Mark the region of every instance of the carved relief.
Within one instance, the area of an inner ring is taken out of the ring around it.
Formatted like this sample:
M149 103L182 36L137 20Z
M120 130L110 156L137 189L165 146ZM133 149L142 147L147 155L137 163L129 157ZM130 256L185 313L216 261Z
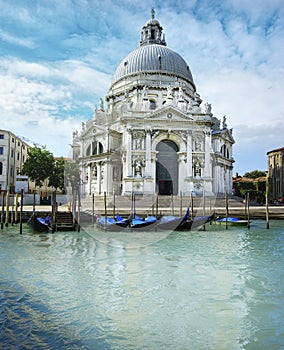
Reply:
M194 151L199 152L203 152L204 150L204 135L200 133L196 133L194 136L193 144L194 148Z

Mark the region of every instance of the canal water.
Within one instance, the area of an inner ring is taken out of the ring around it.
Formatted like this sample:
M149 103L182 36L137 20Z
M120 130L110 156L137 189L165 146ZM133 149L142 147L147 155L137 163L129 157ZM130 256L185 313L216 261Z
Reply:
M24 225L23 234L19 236L19 226L10 226L0 231L0 349L7 349L148 349L225 349L284 350L284 222L273 220L270 224L271 230L266 230L264 221L254 221L249 231L245 228L232 228L228 230L216 225L208 226L207 231L170 233L149 238L150 233L133 236L133 245L130 238L120 234L109 236L86 228L80 232L60 232L52 234L34 234Z

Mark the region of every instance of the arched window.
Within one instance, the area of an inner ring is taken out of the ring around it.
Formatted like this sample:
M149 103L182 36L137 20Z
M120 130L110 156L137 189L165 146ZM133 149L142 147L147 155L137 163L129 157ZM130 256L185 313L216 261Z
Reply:
M220 154L224 157L228 156L227 155L227 148L225 144L221 147L220 152Z
M93 142L92 146L93 144L92 151L93 149L92 154L92 155L96 155L104 153L103 152L103 147L102 143L98 142Z
M87 148L86 152L86 156L90 156L91 152L91 146L90 144Z

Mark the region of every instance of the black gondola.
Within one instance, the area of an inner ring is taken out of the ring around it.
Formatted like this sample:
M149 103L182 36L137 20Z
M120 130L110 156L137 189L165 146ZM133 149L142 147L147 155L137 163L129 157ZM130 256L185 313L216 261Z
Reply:
M38 217L37 216L34 212L30 218L29 217L28 223L33 229L34 231L39 232L51 232L50 219L50 218L48 215L46 218Z

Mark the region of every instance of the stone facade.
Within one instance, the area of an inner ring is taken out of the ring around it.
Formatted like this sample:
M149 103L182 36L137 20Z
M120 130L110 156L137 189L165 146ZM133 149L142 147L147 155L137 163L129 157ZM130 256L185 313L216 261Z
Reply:
M28 153L28 149L30 148L29 144L25 142L19 137L7 130L0 130L0 190L7 190L11 192L15 192L16 180L17 175L20 175L21 170L24 163L27 158Z
M269 197L270 201L284 201L284 147L270 151L267 153L268 159L268 171L269 191Z
M197 91L189 67L182 57L167 47L160 23L153 16L142 28L139 48L131 52L119 65L115 71L111 85L105 100L101 99L100 106L95 108L93 118L82 124L82 130L73 132L73 159L79 162L84 192L88 194L113 193L127 195L132 193L169 195L170 194L219 195L232 192L232 173L233 167L232 146L234 142L232 130L228 129L225 115L222 121L213 116L210 103L203 103Z

